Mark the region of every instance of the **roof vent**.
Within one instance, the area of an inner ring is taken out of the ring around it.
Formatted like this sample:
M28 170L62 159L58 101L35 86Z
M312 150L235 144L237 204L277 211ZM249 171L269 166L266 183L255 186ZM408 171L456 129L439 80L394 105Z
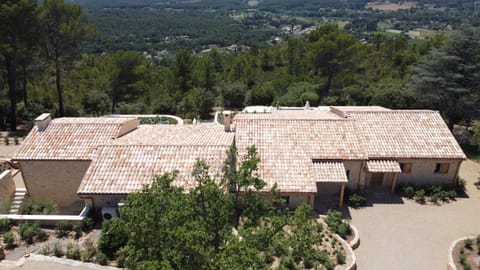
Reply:
M37 126L38 130L42 130L46 129L49 124L51 121L52 120L51 117L50 113L43 113L35 119L35 125Z

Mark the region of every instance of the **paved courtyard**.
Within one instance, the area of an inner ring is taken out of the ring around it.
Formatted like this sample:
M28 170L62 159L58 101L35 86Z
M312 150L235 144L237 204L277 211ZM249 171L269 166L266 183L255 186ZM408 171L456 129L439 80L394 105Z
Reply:
M446 269L447 256L450 243L454 240L464 236L480 234L480 192L473 184L480 175L480 164L468 160L463 163L460 170L460 176L467 181L467 193L470 198L461 198L454 202L438 206L430 205L421 205L394 195L372 194L369 199L373 202L373 207L369 206L361 209L349 209L353 224L359 229L360 233L361 244L356 251L358 270L369 270L384 269L397 270L412 269L417 270Z

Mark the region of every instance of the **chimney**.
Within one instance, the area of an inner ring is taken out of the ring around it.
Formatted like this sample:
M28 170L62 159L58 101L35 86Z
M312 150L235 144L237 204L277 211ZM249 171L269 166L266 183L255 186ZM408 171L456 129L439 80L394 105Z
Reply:
M52 119L50 113L43 113L35 119L35 125L37 126L38 130L43 130L48 126Z
M224 125L225 131L230 132L231 130L231 113L233 112L229 111L223 111L224 120L222 121L224 121Z

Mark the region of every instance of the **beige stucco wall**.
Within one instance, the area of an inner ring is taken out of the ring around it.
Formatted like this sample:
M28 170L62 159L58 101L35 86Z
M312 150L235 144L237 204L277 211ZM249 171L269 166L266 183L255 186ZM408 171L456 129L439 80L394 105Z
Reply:
M451 160L429 159L401 159L397 161L400 163L412 163L412 168L410 173L402 173L398 174L397 181L397 185L401 183L405 184L408 183L412 183L416 185L422 185L431 184L435 185L448 184L452 184L455 179L457 175L457 169L461 161L459 160ZM450 164L448 173L446 174L434 173L435 168L437 163L448 163ZM387 187L392 185L393 173L385 173L384 176L382 185ZM366 186L370 186L370 173L367 172L365 182Z
M119 202L120 202L128 196L126 195L82 195L81 198L85 200L85 204L92 206L96 208L107 207L116 207ZM92 200L93 198L93 203ZM92 203L94 204L93 206Z
M313 205L313 196L312 194L304 193L296 193L294 194L282 194L282 196L289 196L289 202L288 206L290 209L294 209L301 205L302 204L308 204ZM311 197L310 201L309 198L309 197Z
M65 207L81 199L77 196L77 190L82 179L91 161L19 161L23 175L25 184L28 192L31 197L41 199L51 199L60 207Z
M281 193L280 196L288 196L289 198L288 208L292 209L296 208L302 204L308 204L312 206L313 207L314 198L315 194L311 193ZM272 199L271 195L268 192L267 194L263 194L263 197L268 200Z
M355 190L357 189L359 184L360 174L362 167L363 161L344 161L343 164L344 162L345 169L350 171L349 173L348 182L345 187L351 190Z
M412 168L411 173L403 173L399 174L398 178L397 183L413 183L417 185L434 184L450 184L454 181L457 174L457 168L461 162L461 160L440 160L434 159L430 160L408 159L402 159L397 161L400 163L412 163ZM436 163L448 163L450 164L448 173L446 174L434 173Z
M0 202L6 202L10 200L13 196L15 192L15 186L14 182L13 177L10 170L6 170L2 172L0 172Z
M337 195L340 193L341 183L326 183L318 182L317 185L317 194L320 195Z

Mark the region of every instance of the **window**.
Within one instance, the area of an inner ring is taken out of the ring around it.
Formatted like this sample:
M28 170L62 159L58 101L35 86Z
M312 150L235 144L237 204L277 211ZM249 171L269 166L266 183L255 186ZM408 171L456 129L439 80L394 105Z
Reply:
M348 181L349 178L350 170L346 170L346 175Z
M400 166L402 173L411 173L412 167L412 163L400 163Z
M288 207L289 203L289 196L281 196L281 199L283 199L286 206L287 205Z
M449 169L449 165L451 165L448 163L436 163L435 169L434 172L436 174L443 174L443 175L448 173Z

